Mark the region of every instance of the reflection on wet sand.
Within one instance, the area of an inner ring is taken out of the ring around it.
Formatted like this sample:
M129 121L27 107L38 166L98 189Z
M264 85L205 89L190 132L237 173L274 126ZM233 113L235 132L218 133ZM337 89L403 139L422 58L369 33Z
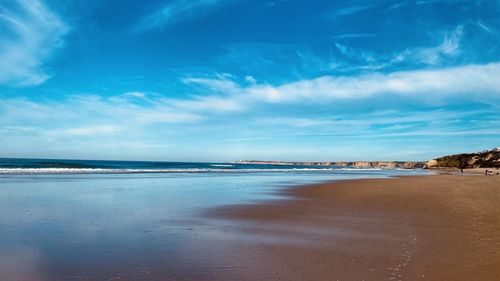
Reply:
M233 244L256 238L233 231L238 223L204 216L207 210L223 205L249 203L270 199L281 200L286 198L275 191L286 188L283 182L300 184L339 178L367 177L384 177L386 174L335 175L316 173L303 174L299 173L275 174L215 175L57 175L35 176L4 176L0 182L0 272L1 281L115 280L176 280L187 278L200 280L222 272L235 270L236 266L228 257L227 252L234 251Z
M43 257L40 251L35 248L31 248L26 246L14 246L12 245L7 248L0 247L0 265L1 279L7 281L44 281L48 280L44 277L43 270Z

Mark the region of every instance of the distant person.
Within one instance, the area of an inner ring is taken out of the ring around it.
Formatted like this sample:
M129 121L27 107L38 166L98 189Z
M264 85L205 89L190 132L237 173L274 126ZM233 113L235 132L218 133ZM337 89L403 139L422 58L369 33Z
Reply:
M464 169L461 169L461 173L463 174L464 173Z

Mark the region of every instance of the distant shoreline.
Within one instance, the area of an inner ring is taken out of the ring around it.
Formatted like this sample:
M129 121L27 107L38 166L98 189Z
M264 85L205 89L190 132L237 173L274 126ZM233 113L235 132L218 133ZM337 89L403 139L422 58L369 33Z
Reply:
M301 165L306 166L310 165L327 166L353 167L360 168L395 168L410 169L421 168L425 169L429 168L436 169L456 168L461 169L488 168L500 168L500 148L493 148L493 149L472 153L466 153L443 156L427 161L278 161L256 160L238 160L231 163L245 164L276 165Z
M421 168L425 168L426 162L416 161L332 161L322 162L300 161L278 161L256 160L239 160L230 163L244 164L265 165L291 165L314 166L332 166L345 167L368 168L401 168L408 169Z

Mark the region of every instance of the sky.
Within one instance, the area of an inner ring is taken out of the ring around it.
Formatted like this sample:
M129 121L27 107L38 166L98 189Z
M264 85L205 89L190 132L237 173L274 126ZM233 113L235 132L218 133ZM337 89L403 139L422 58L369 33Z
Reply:
M447 154L478 151L500 146L500 0L403 0L371 1L241 0L156 0L149 1L113 0L1 0L0 5L0 157L189 161L228 161L244 159L300 161L405 160L426 160Z

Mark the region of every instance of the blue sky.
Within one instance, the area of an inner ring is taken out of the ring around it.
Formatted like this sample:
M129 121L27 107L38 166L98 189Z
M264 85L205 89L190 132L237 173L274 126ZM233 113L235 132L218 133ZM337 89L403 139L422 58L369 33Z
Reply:
M311 160L424 160L451 153L481 150L500 146L500 0L307 1L303 0L200 0L116 1L8 0L0 2L0 157L21 157L195 161L227 161L241 159Z

